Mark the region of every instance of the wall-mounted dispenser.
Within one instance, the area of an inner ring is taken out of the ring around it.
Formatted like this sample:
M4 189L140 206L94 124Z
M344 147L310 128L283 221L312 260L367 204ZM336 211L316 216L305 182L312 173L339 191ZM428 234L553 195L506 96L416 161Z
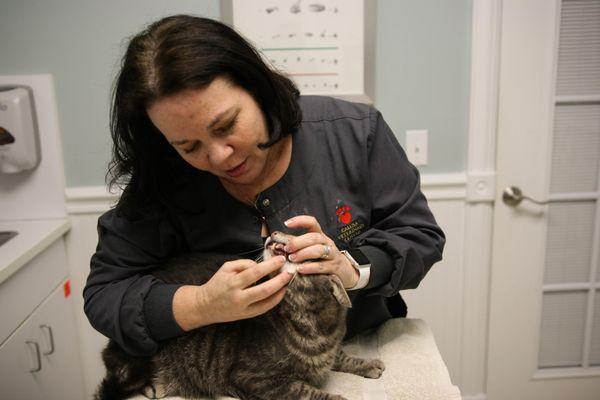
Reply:
M32 91L26 87L0 87L0 173L16 173L21 171L34 169L40 162L41 154Z

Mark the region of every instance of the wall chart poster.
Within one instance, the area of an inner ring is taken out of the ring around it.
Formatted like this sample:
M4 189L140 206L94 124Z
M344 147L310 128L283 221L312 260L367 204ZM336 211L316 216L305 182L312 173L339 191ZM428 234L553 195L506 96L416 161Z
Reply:
M251 0L233 0L233 26L259 48L270 64L293 79L303 94L353 95L364 93L364 0Z

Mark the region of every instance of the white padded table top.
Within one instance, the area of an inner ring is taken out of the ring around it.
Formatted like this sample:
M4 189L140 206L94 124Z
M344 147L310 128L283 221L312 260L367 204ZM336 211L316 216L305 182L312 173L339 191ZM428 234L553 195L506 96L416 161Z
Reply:
M375 333L361 336L353 339L344 345L346 352L351 355L370 358L379 358L387 365L383 375L379 380L367 379L346 373L332 372L324 388L328 392L341 395L350 400L460 400L461 396L458 388L452 384L448 371L440 355L431 331L423 320L398 318L388 321L379 328ZM130 400L145 400L145 396L136 396ZM166 397L165 400L185 400L178 397ZM232 398L219 396L218 400L227 400Z

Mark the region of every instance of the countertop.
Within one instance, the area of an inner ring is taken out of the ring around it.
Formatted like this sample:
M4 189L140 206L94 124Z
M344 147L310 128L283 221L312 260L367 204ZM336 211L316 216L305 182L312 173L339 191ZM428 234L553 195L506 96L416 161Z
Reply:
M0 284L7 279L29 261L63 235L70 230L71 224L69 219L65 218L58 219L36 220L0 221L0 231L15 231L19 234L0 246Z

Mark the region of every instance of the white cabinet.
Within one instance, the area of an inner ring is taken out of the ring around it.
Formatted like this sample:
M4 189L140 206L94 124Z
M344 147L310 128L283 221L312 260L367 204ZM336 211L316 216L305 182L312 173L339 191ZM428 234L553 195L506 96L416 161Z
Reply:
M14 322L13 314L22 315L22 304L28 304L29 298L40 298L40 285L39 278L29 283L22 281L32 273L29 269L47 268L56 272L51 290L46 292L42 299L15 325L13 324L10 335L0 345L0 400L79 400L84 399L84 395L79 348L70 295L65 289L66 277L66 261L64 255L64 242L61 238L0 285L0 297L3 301L1 309L3 315ZM56 262L64 263L56 268Z

